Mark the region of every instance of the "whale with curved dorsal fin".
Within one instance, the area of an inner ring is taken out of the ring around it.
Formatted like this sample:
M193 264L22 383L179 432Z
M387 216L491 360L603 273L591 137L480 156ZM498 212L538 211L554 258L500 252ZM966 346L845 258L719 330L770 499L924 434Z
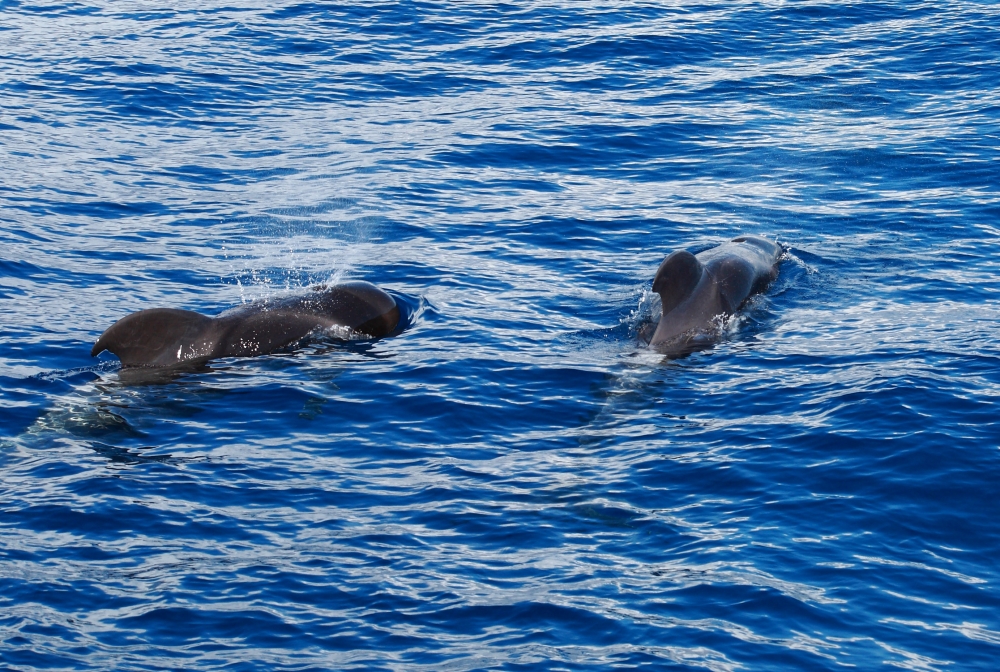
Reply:
M755 236L739 236L728 242L695 255L685 250L678 250L668 255L661 264L654 278L652 290L661 296L662 315L649 342L650 346L666 354L681 355L709 346L719 337L718 320L733 315L750 296L763 290L777 277L779 260L784 251L780 244Z
M117 356L125 367L168 367L186 364L199 364L214 358L255 356L270 353L297 342L316 330L342 330L373 338L384 337L397 328L401 312L392 296L368 282L356 281L318 289L306 294L272 300L261 300L238 306L211 318L193 311L164 308L142 310L120 319L103 333L92 348L92 357L106 350Z

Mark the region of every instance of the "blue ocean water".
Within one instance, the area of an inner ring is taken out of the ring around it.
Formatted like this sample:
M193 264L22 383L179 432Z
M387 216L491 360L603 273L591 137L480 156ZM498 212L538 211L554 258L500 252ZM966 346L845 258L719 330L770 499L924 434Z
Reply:
M2 1L0 15L0 668L14 670L598 670L602 669L805 670L995 670L1000 668L1000 261L1000 5L974 2L704 2L699 4L537 1L496 4L414 2L48 3ZM89 347L110 323L137 309L164 306L214 313L241 302L344 278L369 279L392 293L406 310L407 329L380 342L315 341L291 352L211 363L211 370L158 381L133 381L108 353L92 360ZM751 301L715 348L670 361L638 343L637 330L658 316L650 279L668 251L706 249L742 232L766 235L790 248L769 292Z

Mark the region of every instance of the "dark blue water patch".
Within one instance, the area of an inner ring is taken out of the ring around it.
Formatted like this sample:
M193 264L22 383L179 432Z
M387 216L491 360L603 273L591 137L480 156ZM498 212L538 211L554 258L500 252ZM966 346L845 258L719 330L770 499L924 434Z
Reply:
M0 393L3 397L4 402L0 419L0 435L6 438L10 438L20 435L40 416L44 413L44 391L39 388L48 387L47 383L37 381L0 377Z
M646 124L637 132L622 132L620 128L600 124L564 126L547 132L553 139L544 143L525 139L503 142L479 140L464 147L436 153L434 159L445 164L479 169L500 166L522 170L551 172L557 165L564 171L599 174L605 173L640 182L688 178L696 174L709 174L718 179L756 180L760 178L761 166L780 165L791 171L797 164L828 165L833 177L851 177L855 169L871 170L874 164L890 173L894 163L901 164L899 170L908 170L915 156L879 151L872 154L865 150L843 151L826 158L819 158L810 152L799 152L771 147L755 149L734 149L732 156L723 161L676 163L668 160L674 156L706 157L719 154L714 146L733 134L733 127L706 123L690 124L656 123Z
M122 154L115 157L98 157L93 160L109 163L123 163L127 164L135 162L138 159L134 155Z
M354 83L349 89L318 91L311 91L304 102L317 103L345 98L349 96L351 100L378 100L402 97L422 97L436 95L453 95L492 88L494 84L489 79L454 73L435 72L414 76L403 68L399 72L379 73L344 73L343 81ZM361 60L360 65L364 65L365 60L352 55L340 58L351 63Z
M121 447L100 442L89 442L88 446L101 456L106 458L112 463L133 466L152 462L161 463L177 463L185 461L185 458L176 458L170 454L156 453L156 447L148 446L138 449Z
M576 217L554 217L550 215L542 215L529 219L499 222L495 228L506 237L554 249L565 248L573 251L582 257L585 251L632 251L638 254L666 244L662 234L676 229L676 223L661 219L621 217L610 220L589 220ZM558 260L545 262L560 264L573 261L570 259Z
M256 150L233 150L232 154L240 158L265 158L275 156L281 156L283 152L277 149L264 149L260 150L254 149Z
M103 603L114 608L115 606L127 608L135 605L139 600L118 595L112 595L101 587L86 583L57 580L52 582L23 580L5 580L5 596L9 599L13 598L18 601L34 602L41 605L63 610L70 614L88 609L88 603L93 604ZM82 559L91 559L101 562L120 558L109 558L106 554L94 553L93 545L78 547L69 546L70 553L83 551L78 557Z
M98 260L103 261L129 261L133 263L140 262L148 262L155 261L158 257L155 255L138 253L135 249L103 250L97 250L89 249L87 250L79 250L67 251L67 256L83 258L94 261ZM91 279L85 279L87 286L93 285ZM171 273L172 278L176 276Z
M307 16L312 20L317 19L321 20L326 19L329 15L329 7L323 4L310 2L303 2L289 5L289 6L273 10L264 17L278 20L299 19ZM345 13L351 11L349 8L338 8L338 12ZM330 22L338 25L340 22Z
M734 53L744 53L739 44L725 43L710 35L693 33L686 35L646 35L629 39L597 39L567 48L549 50L553 59L589 63L614 64L619 72L633 71L638 74L642 69L650 67L669 67L679 65L688 65L727 56Z
M120 202L108 201L85 201L77 200L69 201L41 200L36 198L12 197L10 201L14 206L25 212L36 215L58 215L72 217L84 217L118 219L163 214L168 211L163 204L146 201Z
M33 115L23 115L16 117L16 120L31 124L36 124L49 126L57 128L66 126L60 120ZM15 156L33 157L34 154L24 152L18 153L14 153Z
M512 167L519 167L545 171L555 165L585 167L588 171L596 164L608 163L609 157L596 152L591 148L583 148L573 144L501 143L480 143L465 151L446 150L435 155L436 160L469 168L486 168L497 164Z
M56 4L47 6L35 5L22 5L18 2L4 3L9 8L16 8L27 13L43 15L51 15L84 16L96 14L101 12L100 8L79 3L72 3Z
M202 123L208 125L233 124L220 117L253 99L255 87L252 82L241 82L229 87L206 87L200 84L184 84L192 76L187 73L178 82L166 81L162 78L177 76L169 71L161 74L160 79L140 85L133 81L116 84L106 76L108 68L117 67L128 72L132 76L147 76L132 71L132 65L116 66L112 63L92 64L92 70L79 74L71 74L53 70L46 75L46 85L17 82L7 84L6 88L14 94L29 95L34 92L44 91L73 97L78 105L83 105L89 122L114 116L116 120L133 118L135 122L145 118L156 118L159 123L170 123L189 125ZM21 121L56 126L62 125L59 121L38 117L19 117Z
M547 193L563 192L566 188L561 185L541 179L527 177L522 179L492 180L477 182L458 180L451 187L455 189L464 190L473 187L489 193L504 192L533 191Z
M220 639L237 638L244 641L249 640L253 645L264 647L286 642L301 641L304 633L263 609L242 611L237 613L222 610L215 612L203 609L192 609L188 607L171 607L152 610L140 615L119 620L119 627L126 632L142 632L144 636L159 641L168 646L199 640L206 627L217 633Z
M22 279L35 279L40 278L52 273L51 269L45 269L29 262L22 260L13 260L0 258L0 272L4 277Z
M246 184L252 181L260 181L293 175L299 172L292 168L254 169L250 170L226 169L209 166L189 165L183 165L174 167L166 167L160 170L159 174L172 177L181 181L195 183L200 185L221 184Z

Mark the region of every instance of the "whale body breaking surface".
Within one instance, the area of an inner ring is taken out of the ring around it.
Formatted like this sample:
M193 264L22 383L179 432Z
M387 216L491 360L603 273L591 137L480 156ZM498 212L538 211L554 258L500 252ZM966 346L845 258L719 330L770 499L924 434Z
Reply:
M778 276L778 265L784 250L780 244L761 237L748 235L739 237L695 255L685 249L673 252L664 259L655 275L652 288L661 297L662 315L649 341L651 347L667 355L680 356L708 347L721 336L720 320L734 315L750 296L762 291Z
M93 357L106 350L117 356L124 367L164 367L201 363L212 359L230 357L249 357L267 354L294 344L312 333L324 330L343 335L351 334L371 338L381 338L393 332L399 323L400 311L392 296L369 282L354 281L314 290L308 293L280 299L255 301L225 311L214 317L191 311L167 308L148 309L133 313L117 321L100 336L90 352Z
M237 306L212 317L192 311L168 308L145 309L125 316L102 333L90 352L93 357L106 350L118 357L124 367L169 367L204 363L211 359L265 355L292 345L313 333L324 331L343 337L381 338L392 333L399 325L400 309L392 296L369 282L355 281L315 289L305 294L277 299L260 300ZM649 346L669 356L682 356L710 346L721 337L721 321L735 314L751 296L764 290L776 278L784 247L759 236L740 236L696 255L686 250L675 250L663 260L654 278L652 288L661 298L662 314L648 340Z

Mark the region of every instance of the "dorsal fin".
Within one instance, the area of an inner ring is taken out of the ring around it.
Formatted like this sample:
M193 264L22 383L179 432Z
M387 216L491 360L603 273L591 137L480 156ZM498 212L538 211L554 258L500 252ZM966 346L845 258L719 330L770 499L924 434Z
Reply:
M158 308L136 312L119 320L102 334L92 349L91 355L95 356L105 349L118 357L124 366L168 366L192 359L207 358L215 344L209 340L210 327L213 323L213 319L195 312L175 309Z
M652 289L660 295L662 304L662 315L666 315L689 296L698 284L702 276L703 269L701 264L695 256L686 250L678 250L668 255L661 264L654 278Z

